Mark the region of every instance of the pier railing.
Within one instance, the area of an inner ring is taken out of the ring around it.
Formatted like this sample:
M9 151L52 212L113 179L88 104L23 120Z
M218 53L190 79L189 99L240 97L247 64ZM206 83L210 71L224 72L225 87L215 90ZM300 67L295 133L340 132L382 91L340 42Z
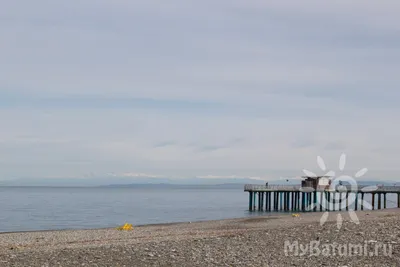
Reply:
M361 192L365 190L365 192L375 192L396 193L400 193L400 186L367 185L359 185L355 187L348 185L344 185L334 190L327 187L318 187L316 191L329 191L346 192L344 191L353 192ZM244 187L244 191L302 191L302 189L309 192L310 190L314 191L313 189L309 188L304 188L300 185L262 185L246 184Z
M246 184L245 187L245 191L252 191L275 190L275 191L282 190L287 191L291 190L293 191L297 191L302 187L299 185L271 185L265 186L267 185L262 185Z

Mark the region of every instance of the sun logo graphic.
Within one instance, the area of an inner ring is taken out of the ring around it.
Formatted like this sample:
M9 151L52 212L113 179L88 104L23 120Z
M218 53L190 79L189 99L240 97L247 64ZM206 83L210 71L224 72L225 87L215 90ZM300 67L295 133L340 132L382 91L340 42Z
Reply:
M326 164L322 157L318 156L317 159L317 163L320 169L326 173L324 176L319 176L312 172L305 169L303 171L307 178L308 177L318 179L322 178L331 180L322 189L318 189L318 194L321 194L314 203L308 206L308 210L312 210L319 205L325 211L320 219L320 226L324 225L328 219L329 215L329 211L334 210L336 211L335 207L335 203L339 203L339 205L345 204L346 210L348 210L349 216L352 222L359 224L359 220L356 213L354 211L351 206L356 201L357 193L377 191L377 186L369 186L359 187L355 178L359 178L363 176L367 173L368 169L364 168L355 173L354 177L347 175L336 176L335 171L327 171ZM344 153L340 156L339 163L339 170L343 173L346 163L346 156ZM343 217L339 211L336 218L338 230L342 227ZM299 191L306 192L314 192L316 188L310 187L301 187ZM372 208L371 204L364 200L359 203L367 209L371 209ZM333 193L333 198L330 197Z

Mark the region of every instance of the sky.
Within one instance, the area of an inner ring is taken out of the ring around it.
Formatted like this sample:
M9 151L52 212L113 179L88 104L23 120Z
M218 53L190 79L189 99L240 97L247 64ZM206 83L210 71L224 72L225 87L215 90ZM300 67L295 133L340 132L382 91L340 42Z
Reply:
M313 0L291 1L231 0L210 1L170 0L73 0L67 1L17 0L2 2L0 12L0 179L39 177L147 176L152 177L258 177L266 179L303 174L303 168L321 174L316 161L318 155L324 159L328 169L337 170L340 154L347 153L347 175L366 167L370 178L395 179L400 175L399 115L400 79L400 1L323 1Z

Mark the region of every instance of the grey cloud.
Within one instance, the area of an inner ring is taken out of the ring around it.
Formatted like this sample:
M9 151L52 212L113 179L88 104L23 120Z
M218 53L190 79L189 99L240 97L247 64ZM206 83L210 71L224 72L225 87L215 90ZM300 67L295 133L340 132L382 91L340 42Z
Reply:
M177 145L177 142L173 141L164 141L159 143L158 143L153 146L156 148L165 147L170 146Z
M317 145L317 141L313 137L309 136L305 136L300 138L299 138L295 140L291 143L291 146L294 148L300 148L300 149L313 147Z
M2 175L61 173L67 172L72 174L133 171L144 167L149 174L156 170L185 169L188 173L224 170L220 175L230 175L230 170L252 170L262 165L267 169L274 167L284 170L305 166L304 157L319 148L334 153L350 145L358 148L358 157L371 157L370 165L377 164L383 169L394 154L383 152L379 147L390 148L394 140L388 140L382 132L377 132L373 142L359 137L368 135L369 128L377 126L398 136L400 130L396 123L399 113L398 105L400 80L398 73L400 53L398 1L329 1L306 0L296 2L251 0L195 1L115 1L95 0L62 2L38 1L5 1L0 12L1 56L0 115L3 123L0 131ZM79 140L60 144L60 140ZM207 128L213 128L213 134L208 133Z
M221 149L226 148L225 146L221 146L215 145L214 146L210 145L211 146L204 146L199 148L200 151L215 151Z
M227 140L220 143L222 144L207 145L197 144L193 144L189 145L196 149L196 151L205 152L209 152L216 151L221 149L230 148L236 148L240 146L245 143L246 139L242 137L238 137L240 138L233 138L235 139Z
M340 150L342 151L346 149L347 147L345 143L343 142L331 142L327 143L324 147L324 150Z
M398 158L399 152L399 148L397 147L388 147L383 146L381 147L376 147L371 149L371 153L380 155L381 156L387 156L394 157Z

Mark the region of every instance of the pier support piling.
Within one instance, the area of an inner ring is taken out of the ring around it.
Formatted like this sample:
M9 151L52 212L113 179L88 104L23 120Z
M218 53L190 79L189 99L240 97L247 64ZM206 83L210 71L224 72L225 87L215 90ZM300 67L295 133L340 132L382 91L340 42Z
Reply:
M268 200L269 201L268 204L268 210L271 211L272 207L272 200L273 202L272 196L272 192L267 192L269 193Z
M333 209L331 210L335 211L336 209L336 192L334 192L333 195L332 199Z
M387 200L386 193L382 194L384 195L384 209L386 209L387 205Z
M364 192L362 192L361 195L361 210L364 210Z
M313 192L314 196L314 203L313 201L314 205L313 203L314 206L313 211L316 212L317 210L317 191L315 191Z
M330 192L326 192L327 205L326 203L327 212L328 211L330 211L330 204L331 196L330 198L331 193Z
M279 192L276 192L276 203L275 201L276 209L274 210L278 211L279 209Z
M287 192L285 192L285 209L283 210L288 211L289 209L289 193Z
M399 205L397 205L399 209L400 207L400 193L398 193L397 196L397 204Z
M265 198L266 193L264 192L262 192L261 208L261 210L264 210L265 199L266 197Z
M252 211L253 206L252 202L253 196L253 192L250 191L249 194L249 211Z
M381 209L381 193L378 193L378 209Z
M265 192L262 192L262 193L261 197L262 195L261 202L261 210L263 211L264 210L264 206Z
M371 202L372 206L372 210L376 209L375 208L375 193L372 193L372 202L371 200L372 204Z
M301 211L305 212L312 211L314 212L319 211L340 211L344 210L344 204L347 211L351 209L356 211L360 209L364 211L366 202L365 193L362 189L355 190L349 187L346 187L348 191L340 190L331 190L328 188L315 187L313 191L307 192L302 191L300 186L297 187L293 186L272 185L274 186L245 185L245 192L249 192L249 200L248 207L249 211ZM376 191L366 193L371 195L371 206L372 210L379 209L387 209L388 205L388 201L387 194L397 194L397 207L400 207L400 186L379 186ZM349 196L354 202L349 204ZM376 196L378 199L375 205ZM343 193L346 194L344 198ZM344 199L346 203L343 203Z
M269 200L268 205L268 210L271 211L272 201L272 196L271 192L268 192L269 196L268 194L268 202Z
M292 205L292 211L295 211L296 209L296 192L292 192L292 203L291 201Z
M300 192L296 192L297 196L296 197L296 210L300 210Z
M310 194L308 191L306 194L306 211L309 211L310 195Z
M322 213L323 209L323 200L324 192L320 192L320 210Z
M287 209L287 192L283 192L283 211L286 211Z
M355 211L359 210L358 209L358 193L355 193Z

